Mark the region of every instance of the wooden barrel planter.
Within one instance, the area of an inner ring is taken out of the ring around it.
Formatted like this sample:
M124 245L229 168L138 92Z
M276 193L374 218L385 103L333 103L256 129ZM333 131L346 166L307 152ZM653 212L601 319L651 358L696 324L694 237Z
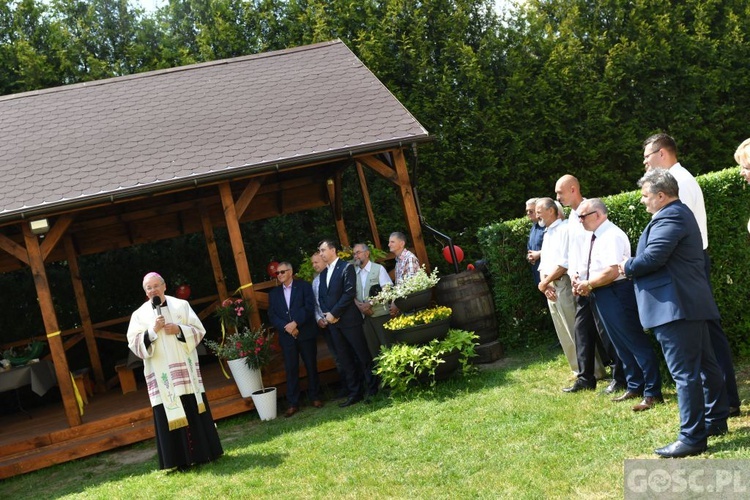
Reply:
M466 271L461 273L442 276L436 288L437 304L452 308L451 327L458 329L475 332L479 339L479 344L484 344L497 341L499 336L493 299L489 288L482 273L475 271Z

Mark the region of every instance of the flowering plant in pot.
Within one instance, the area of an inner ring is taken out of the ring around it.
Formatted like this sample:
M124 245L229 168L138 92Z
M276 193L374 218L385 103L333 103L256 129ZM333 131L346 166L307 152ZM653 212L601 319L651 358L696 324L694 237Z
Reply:
M413 275L405 279L401 283L394 285L387 285L374 297L370 299L373 304L389 304L398 299L406 298L410 295L427 290L429 290L436 286L439 281L437 268L428 274L424 265Z
M384 324L384 328L390 331L391 340L398 343L419 344L428 342L434 339L441 339L446 336L450 327L450 319L452 312L451 308L444 306L436 307L419 311L413 314L406 314L394 317Z
M226 298L216 310L215 313L221 323L223 331L230 330L238 332L245 328L251 328L250 318L251 306L247 300L243 298Z
M272 342L273 334L263 326L257 329L252 329L248 327L244 327L239 331L231 334L221 343L208 340L205 341L206 346L219 358L227 360L245 359L248 367L252 369L258 370L270 363L276 353L277 349L276 345Z

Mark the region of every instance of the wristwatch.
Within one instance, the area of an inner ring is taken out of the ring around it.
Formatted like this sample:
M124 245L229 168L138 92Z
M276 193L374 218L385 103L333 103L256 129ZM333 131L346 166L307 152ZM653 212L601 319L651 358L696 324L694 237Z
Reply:
M587 287L589 291L592 291L593 289L592 284L591 286L590 281L587 280Z

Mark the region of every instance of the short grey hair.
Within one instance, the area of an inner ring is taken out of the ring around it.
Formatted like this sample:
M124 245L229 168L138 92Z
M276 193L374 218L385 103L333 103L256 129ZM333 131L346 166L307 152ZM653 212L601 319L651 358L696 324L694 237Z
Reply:
M542 197L544 198L539 198L537 201L537 206L541 205L543 209L547 209L554 208L558 216L559 216L560 213L556 203L552 198L546 197Z
M362 242L358 243L355 243L353 248L359 246L360 248L361 246L363 250L367 252L371 252L369 245L367 243L363 243Z
M666 196L673 197L679 197L679 186L677 181L667 169L650 169L644 176L639 179L638 184L639 187L643 187L644 184L649 184L649 192L656 194L656 193L663 192Z
M589 207L590 211L596 211L606 215L609 213L607 207L601 199L597 198L593 198L585 200Z
M397 231L390 233L390 237L394 237L404 242L408 241L407 240L405 234L401 232Z
M539 198L535 197L531 197L533 198L529 198L526 202L526 206L533 205L531 204L535 205Z

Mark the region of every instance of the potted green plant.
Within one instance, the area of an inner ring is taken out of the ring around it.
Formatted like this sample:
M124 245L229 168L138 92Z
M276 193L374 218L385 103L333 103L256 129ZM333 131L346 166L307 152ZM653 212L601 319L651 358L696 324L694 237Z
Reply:
M403 315L396 316L384 324L384 328L390 331L392 340L397 343L420 344L427 342L433 339L441 339L445 337L450 327L450 320L452 312L451 308L444 306L438 306L433 308L421 310L413 314Z
M397 344L382 348L380 354L375 359L375 367L374 371L381 379L383 386L390 388L393 396L403 395L411 391L425 386L434 387L437 381L448 376L460 367L460 373L465 376L471 373L475 369L469 362L476 354L475 348L478 337L472 332L461 330L451 329L443 340L435 339L424 345Z
M439 281L437 268L428 274L424 265L414 274L395 285L386 285L376 296L371 298L371 302L375 304L389 304L394 303L402 312L406 312L423 308L429 305L432 298L432 289L436 286Z

